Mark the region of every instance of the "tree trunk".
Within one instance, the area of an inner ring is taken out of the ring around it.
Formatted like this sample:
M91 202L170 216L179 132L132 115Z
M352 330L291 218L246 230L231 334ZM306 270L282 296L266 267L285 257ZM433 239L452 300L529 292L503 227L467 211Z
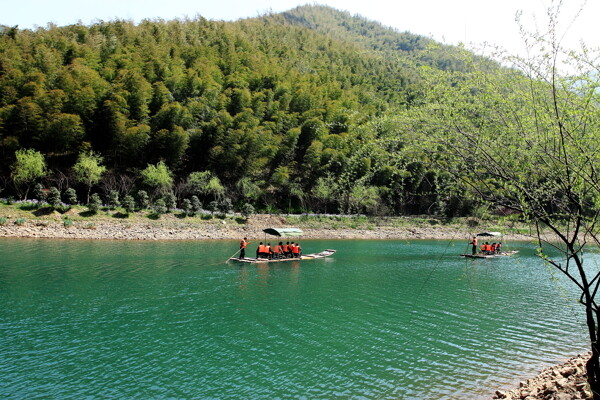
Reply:
M598 352L594 344L590 359L586 362L587 380L588 384L593 395L593 400L600 400L600 360Z
M587 322L590 335L592 353L590 358L586 363L587 381L593 396L593 400L600 400L600 349L597 342L600 326L597 326L594 316L594 312L590 306L586 306ZM599 315L599 311L596 311L596 320Z

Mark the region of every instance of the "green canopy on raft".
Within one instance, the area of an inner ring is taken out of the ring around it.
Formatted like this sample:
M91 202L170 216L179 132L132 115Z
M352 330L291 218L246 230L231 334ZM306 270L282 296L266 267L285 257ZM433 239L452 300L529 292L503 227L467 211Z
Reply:
M502 233L498 232L481 232L483 233L479 233L475 236L489 237L493 236L494 237L501 237L502 235Z
M304 233L301 229L297 228L269 228L262 230L267 234L269 234L274 236L285 237L295 237L300 236Z

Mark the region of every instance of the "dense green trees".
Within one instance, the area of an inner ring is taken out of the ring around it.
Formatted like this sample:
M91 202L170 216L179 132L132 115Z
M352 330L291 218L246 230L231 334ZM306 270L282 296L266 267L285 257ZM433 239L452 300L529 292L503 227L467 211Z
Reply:
M306 6L281 15L269 15L233 23L208 21L202 18L179 21L145 20L137 26L125 21L41 28L34 31L0 28L0 153L0 175L15 165L15 150L31 148L44 156L50 170L72 178L87 189L86 204L94 185L105 185L102 180L125 175L141 189L144 182L164 193L172 190L180 200L195 193L207 203L229 197L238 208L249 202L259 209L301 210L314 209L375 211L372 207L350 206L351 180L359 178L370 198L395 185L393 148L386 148L378 137L396 135L397 131L372 132L377 120L384 120L411 105L418 96L420 84L417 62L429 41L410 34L396 32L326 7ZM167 167L172 175L172 183L159 185L149 181L147 166ZM325 200L315 184L328 179L342 180ZM389 196L388 212L402 212L415 209ZM96 159L97 174L91 170L93 159L76 158L91 151ZM198 170L211 178L199 189ZM422 195L417 192L402 198L411 200ZM438 57L447 57L452 52L445 48Z
M425 133L405 130L403 119L425 100L424 66L448 72L467 69L456 48L437 45L428 39L394 30L323 6L305 6L284 13L229 23L211 21L201 18L174 21L146 20L137 25L124 21L23 30L0 28L0 154L0 175L9 182L17 150L28 148L43 154L50 172L44 185L48 187L58 173L81 186L85 204L96 187L106 195L117 189L121 199L132 190L159 189L153 197L173 191L179 203L194 194L206 205L229 197L237 210L247 202L259 210L391 213L460 213L438 205L443 197L437 171L422 152L412 152ZM159 184L149 176L148 165L168 169L172 180ZM94 154L99 174L85 168L79 154ZM131 183L117 188L118 177ZM211 178L202 184L198 173ZM14 185L7 185L7 192L16 191Z

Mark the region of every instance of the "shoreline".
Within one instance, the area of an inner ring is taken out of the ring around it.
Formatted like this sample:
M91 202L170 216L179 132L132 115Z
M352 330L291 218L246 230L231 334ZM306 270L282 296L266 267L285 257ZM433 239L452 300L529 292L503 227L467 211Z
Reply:
M476 229L456 224L452 225L432 224L410 224L410 220L401 226L382 223L378 225L363 223L355 227L341 226L321 222L317 223L305 223L298 221L288 222L284 216L268 215L259 215L251 217L246 223L239 223L232 219L191 220L178 218L171 215L157 220L144 219L110 218L71 221L69 225L65 224L64 215L58 213L49 215L42 219L29 219L19 224L13 221L0 225L0 237L23 238L110 240L239 240L244 237L254 240L262 240L265 235L262 230L267 227L285 227L294 226L304 230L300 240L311 239L381 239L414 240L420 239L435 240L454 240L468 242ZM506 234L504 238L505 242L518 241L532 241L533 237L520 234Z

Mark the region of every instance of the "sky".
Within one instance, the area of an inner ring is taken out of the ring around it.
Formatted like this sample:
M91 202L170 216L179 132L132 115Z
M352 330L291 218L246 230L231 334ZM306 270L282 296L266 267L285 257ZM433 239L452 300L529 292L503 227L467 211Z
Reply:
M478 47L485 43L497 45L513 53L520 53L523 47L515 17L520 11L528 29L533 29L536 25L541 29L547 26L546 10L553 4L558 4L560 0L324 0L317 1L301 0L97 0L0 0L0 5L5 4L0 15L0 25L17 26L22 29L34 29L52 23L60 26L81 22L87 25L99 20L128 19L137 23L143 19L161 18L167 20L177 18L201 16L208 19L233 21L241 18L254 17L269 12L282 12L303 4L322 4L365 17L396 29L426 36L447 44L463 43L469 47ZM590 47L600 47L600 29L597 24L600 13L600 0L564 0L560 13L558 32L567 34L562 42L573 49L577 47L582 39ZM573 24L574 17L582 6L583 10Z

